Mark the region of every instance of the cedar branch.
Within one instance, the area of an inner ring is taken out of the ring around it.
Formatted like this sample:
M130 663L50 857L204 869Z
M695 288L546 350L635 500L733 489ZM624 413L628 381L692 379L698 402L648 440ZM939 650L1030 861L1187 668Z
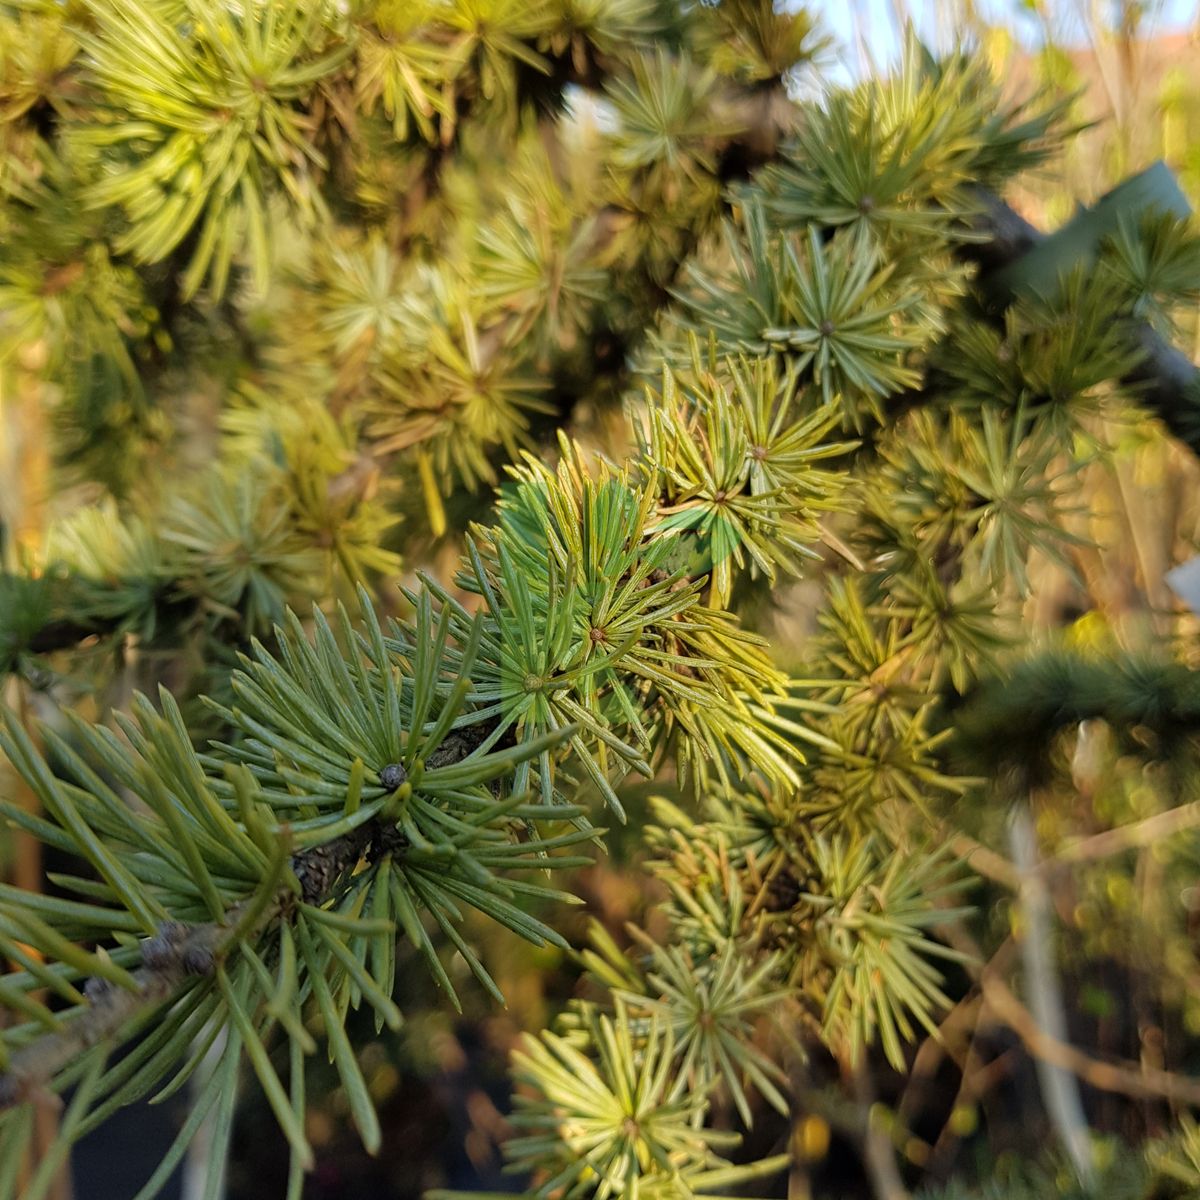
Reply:
M1159 417L1170 432L1196 453L1200 453L1200 368L1178 349L1172 346L1144 321L1129 321L1128 334L1141 353L1139 361L1121 381L1136 393L1142 404ZM979 267L981 283L986 293L990 275L1036 249L1047 237L1004 201L984 188L974 187L970 190L977 207L973 228L982 238L961 245L960 256ZM1012 295L993 295L994 301L1008 303Z

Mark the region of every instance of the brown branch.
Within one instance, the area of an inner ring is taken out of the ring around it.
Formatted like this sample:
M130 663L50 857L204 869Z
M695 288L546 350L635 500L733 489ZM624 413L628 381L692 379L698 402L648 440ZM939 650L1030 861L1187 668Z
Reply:
M1022 1052L1015 1045L985 1063L972 1042L966 1055L958 1090L930 1151L926 1165L928 1176L942 1179L954 1157L956 1146L967 1136L966 1132L956 1127L955 1117L965 1105L978 1106L991 1090L1012 1076L1015 1062Z
M1000 1080L1011 1074L1011 1060L1017 1050L1006 1050L999 1057L986 1062L977 1051L975 1042L985 1022L987 1006L978 988L974 986L942 1022L936 1035L929 1036L919 1049L898 1109L899 1120L907 1121L919 1102L918 1089L931 1078L944 1054L952 1057L960 1072L959 1085L942 1127L922 1164L931 1177L938 1177L943 1164L948 1162L961 1135L955 1128L954 1117L963 1105L978 1103ZM1018 947L1010 935L1001 944L983 969L999 973L1007 969ZM955 1052L958 1048L951 1038L965 1042L961 1056ZM954 942L953 930L947 939Z
M1098 860L1155 843L1173 835L1200 826L1200 800L1173 808L1145 819L1102 832L1066 846L1044 865L1043 869L1056 865Z
M142 943L143 966L132 974L138 988L134 990L118 987L102 980L90 980L83 990L89 1006L71 1018L61 1031L46 1034L11 1054L7 1070L0 1075L0 1111L35 1096L62 1070L86 1050L110 1038L129 1021L171 1000L188 980L212 971L215 951L224 926L213 923L190 925L169 921L161 927L157 936Z
M1041 876L1058 874L1072 865L1100 860L1159 842L1176 834L1200 827L1200 801L1194 801L1146 818L1069 843L1037 864L1034 873ZM958 857L980 876L1014 890L1020 886L1021 876L1011 861L966 834L955 833L948 836L948 845Z
M966 956L966 969L977 981L986 1005L995 1016L1019 1036L1030 1054L1070 1071L1095 1089L1140 1098L1159 1098L1200 1108L1200 1080L1126 1061L1103 1061L1046 1033L1031 1013L1001 978L999 955L982 967L975 965L982 961L980 947L960 921L939 928L950 944Z
M364 858L374 861L407 845L407 840L393 825L374 819L326 844L314 847L292 857L291 868L301 886L301 897L306 903L320 904L335 891L337 883ZM398 768L400 772L395 788L404 781L403 768Z
M909 1193L904 1186L900 1173L892 1138L879 1122L876 1110L877 1102L866 1061L862 1059L854 1067L852 1073L855 1095L862 1114L862 1144L863 1160L876 1200L909 1200Z
M1061 978L1053 948L1053 906L1046 880L1038 874L1038 852L1036 832L1028 800L1014 804L1009 827L1011 857L1022 879L1012 905L1021 931L1018 940L1026 992L1039 1030L1049 1037L1066 1044L1067 1018ZM1095 1166L1088 1123L1076 1076L1058 1063L1039 1056L1037 1075L1046 1112L1081 1182L1089 1186L1094 1178Z
M173 921L163 923L156 936L142 942L142 965L132 973L136 989L121 988L101 979L90 980L83 990L88 1007L71 1016L62 1030L45 1034L11 1054L7 1070L0 1074L0 1111L39 1094L79 1054L113 1036L135 1018L171 1001L189 981L211 975L245 907L245 901L232 907L222 921L191 924ZM371 862L403 848L408 842L394 825L376 818L330 842L293 855L291 865L304 903L321 904L336 892L339 883L364 858ZM478 726L451 733L429 758L428 766L447 765L465 758L487 736ZM274 904L267 902L265 921L282 914L295 899L294 891L284 888ZM394 790L406 781L404 768L392 763L380 772L380 781Z
M985 1002L995 1015L1016 1032L1030 1053L1044 1061L1068 1070L1095 1089L1140 1098L1159 1098L1200 1108L1200 1080L1159 1069L1131 1063L1102 1061L1044 1032L1034 1017L1001 979L987 971L980 980Z
M1014 890L1020 885L1020 874L1008 859L985 846L969 835L962 833L955 833L949 837L948 845L953 853L980 876Z

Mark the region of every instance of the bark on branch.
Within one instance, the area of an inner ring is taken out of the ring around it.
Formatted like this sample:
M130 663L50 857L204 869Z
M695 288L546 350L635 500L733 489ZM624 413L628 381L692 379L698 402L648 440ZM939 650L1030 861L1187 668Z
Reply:
M63 1029L43 1036L11 1054L7 1070L0 1075L0 1111L34 1096L79 1055L109 1038L134 1018L174 999L189 980L212 972L215 954L224 926L213 923L187 925L177 922L166 922L156 936L142 943L143 965L132 974L138 990L122 988L97 978L89 981L83 990L89 1006L68 1020Z
M190 982L211 975L245 907L245 902L234 906L220 922L195 923L165 922L154 937L142 942L142 965L132 973L137 989L122 988L93 978L83 987L88 1006L68 1018L63 1029L42 1036L11 1054L7 1069L0 1074L0 1112L41 1092L80 1053L118 1034L133 1019L175 999ZM336 894L339 884L364 857L370 862L401 851L408 842L393 824L375 819L332 841L293 855L290 863L305 903L320 905ZM438 749L437 766L464 759L487 735L470 728L451 734ZM269 903L263 917L267 920L280 916L295 899L295 893L285 887L274 904ZM385 786L399 787L405 780L404 768L395 763L380 773Z

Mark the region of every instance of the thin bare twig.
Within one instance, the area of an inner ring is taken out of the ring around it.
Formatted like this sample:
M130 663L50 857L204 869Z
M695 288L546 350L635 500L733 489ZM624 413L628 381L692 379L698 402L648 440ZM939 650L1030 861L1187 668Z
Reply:
M854 1066L852 1074L855 1092L863 1117L862 1138L864 1163L876 1200L909 1200L909 1194L902 1181L892 1140L887 1131L880 1127L875 1111L876 1099L867 1064L864 1057Z
M984 959L979 945L960 921L938 928L949 944L966 956L966 969L978 982L985 1002L993 1015L1014 1031L1034 1057L1043 1058L1071 1071L1090 1086L1099 1090L1135 1097L1158 1098L1200 1109L1200 1079L1125 1061L1107 1061L1098 1059L1070 1044L1048 1034L1002 979L998 956L982 968L978 964Z
M1108 1062L1096 1059L1075 1047L1046 1033L1033 1015L998 977L985 972L982 982L983 995L988 1007L1021 1038L1027 1049L1036 1057L1068 1070L1096 1089L1139 1098L1157 1098L1200 1109L1200 1080L1159 1069L1123 1062Z
M949 837L948 841L951 851L979 875L1015 890L1020 884L1020 874L1009 860L966 834L956 833Z
M1068 843L1051 855L1038 860L1032 872L1040 876L1051 875L1071 865L1096 861L1157 843L1171 836L1200 827L1200 801L1194 801L1168 810L1150 817ZM951 850L980 876L1014 890L1020 886L1021 874L1010 860L966 834L956 833L947 837Z
M1067 1034L1065 1007L1052 949L1052 906L1045 882L1037 873L1037 845L1033 819L1025 802L1015 804L1009 833L1013 859L1022 880L1015 902L1020 911L1022 935L1019 940L1030 1004L1040 1030L1065 1045ZM1082 1182L1089 1185L1094 1174L1090 1133L1076 1077L1066 1068L1041 1055L1036 1066L1047 1111Z
M1042 869L1058 864L1067 864L1102 859L1133 849L1144 847L1181 832L1200 827L1200 800L1176 807L1140 821L1127 824L1092 836L1064 847Z

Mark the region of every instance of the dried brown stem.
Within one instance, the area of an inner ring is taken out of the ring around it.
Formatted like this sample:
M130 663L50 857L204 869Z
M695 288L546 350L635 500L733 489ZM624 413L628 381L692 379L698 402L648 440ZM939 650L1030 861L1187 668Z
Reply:
M909 1194L902 1181L892 1140L887 1131L880 1126L876 1113L876 1099L866 1060L859 1062L853 1070L853 1080L856 1098L862 1111L862 1131L863 1160L876 1200L909 1200Z
M1194 801L1146 818L1069 843L1038 863L1034 873L1042 876L1055 874L1071 865L1100 860L1157 843L1171 836L1200 827L1200 801ZM949 846L958 857L980 876L1014 890L1020 885L1020 874L1009 860L966 834L956 833L949 837Z
M970 965L983 961L977 942L960 922L941 928L948 942L968 957L968 971L977 979L987 1008L1019 1036L1030 1054L1067 1069L1096 1089L1139 1098L1158 1098L1200 1108L1200 1080L1159 1069L1147 1068L1133 1062L1100 1060L1046 1033L1031 1013L1001 978L999 955L983 967Z
M1097 1059L1069 1044L1047 1034L1028 1010L1001 979L986 971L981 981L984 998L989 1008L1020 1037L1032 1055L1071 1072L1096 1089L1139 1098L1157 1098L1200 1108L1200 1080L1159 1069L1123 1062L1108 1062Z
M1147 846L1179 833L1200 826L1200 801L1176 807L1148 818L1091 836L1062 848L1045 866L1100 860L1129 850Z

